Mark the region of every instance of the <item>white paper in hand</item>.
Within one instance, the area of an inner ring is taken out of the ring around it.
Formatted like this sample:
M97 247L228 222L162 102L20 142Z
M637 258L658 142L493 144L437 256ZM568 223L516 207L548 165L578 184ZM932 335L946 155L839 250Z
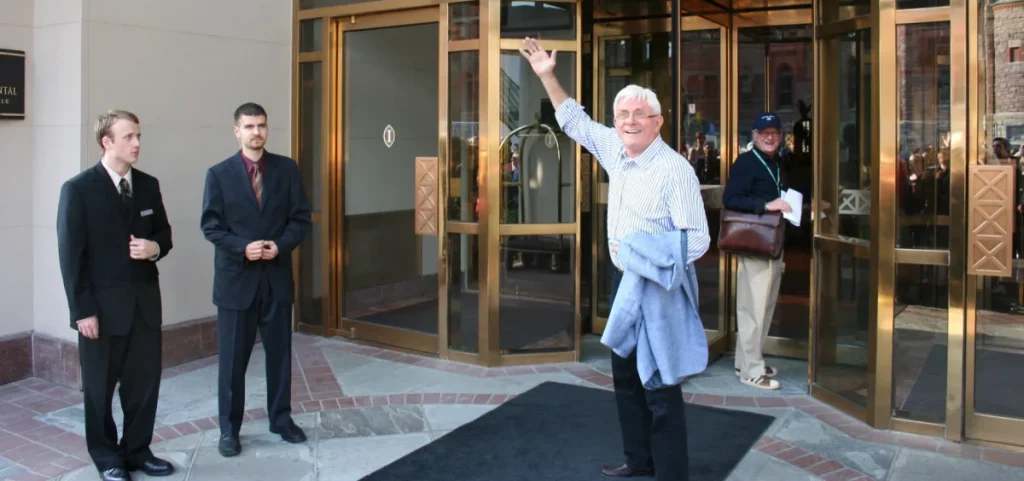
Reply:
M783 213L783 217L793 225L800 227L803 209L803 194L793 189L788 189L783 194L783 200L791 207L792 211L788 213Z

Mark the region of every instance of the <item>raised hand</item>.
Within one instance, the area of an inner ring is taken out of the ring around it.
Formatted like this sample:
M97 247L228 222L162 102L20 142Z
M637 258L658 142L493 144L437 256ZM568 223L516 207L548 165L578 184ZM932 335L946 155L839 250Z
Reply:
M528 37L524 39L524 47L520 49L521 54L529 61L535 73L539 76L547 75L553 72L556 64L556 57L557 51L553 50L549 56L536 40Z

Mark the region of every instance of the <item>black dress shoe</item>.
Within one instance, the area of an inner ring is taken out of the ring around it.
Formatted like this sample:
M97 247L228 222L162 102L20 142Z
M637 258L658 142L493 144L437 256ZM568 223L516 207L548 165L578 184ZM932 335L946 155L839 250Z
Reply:
M307 438L303 430L292 421L290 421L288 425L278 428L271 428L270 433L279 434L282 440L293 444L306 442Z
M103 481L131 481L131 478L127 470L120 468L112 468L104 471L100 471L100 479Z
M168 476L174 473L175 470L172 464L165 460L155 457L151 458L141 463L142 464L130 463L130 462L126 464L128 471L140 471L149 476L155 477Z
M655 472L651 469L636 469L631 467L624 463L620 465L607 465L602 468L602 474L611 477L631 477L640 476L653 477Z
M225 457L230 457L238 455L241 451L241 447L239 439L237 435L226 434L222 434L219 440L218 450L221 455Z

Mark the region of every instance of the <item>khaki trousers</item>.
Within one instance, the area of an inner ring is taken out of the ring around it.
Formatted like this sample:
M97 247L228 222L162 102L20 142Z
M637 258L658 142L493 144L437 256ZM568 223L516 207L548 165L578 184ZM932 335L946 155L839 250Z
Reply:
M765 374L765 366L762 352L763 346L768 334L778 297L782 272L782 259L772 260L743 256L738 256L737 289L736 297L737 311L737 326L738 336L735 357L735 368L739 369L741 377L745 379L758 377Z

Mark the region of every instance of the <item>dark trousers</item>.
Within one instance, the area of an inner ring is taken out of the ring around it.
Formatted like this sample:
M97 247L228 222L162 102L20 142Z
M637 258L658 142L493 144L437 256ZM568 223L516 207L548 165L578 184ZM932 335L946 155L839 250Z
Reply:
M635 350L629 357L623 358L611 352L614 388L626 462L631 467L637 469L654 469L657 481L681 481L689 479L689 470L685 410L680 385L656 390L647 390L642 386L637 367L637 360ZM621 279L621 273L614 267L611 298L614 304L614 295Z
M152 439L157 408L161 377L161 330L148 325L137 315L128 334L123 336L101 336L97 339L88 339L80 334L78 340L84 398L86 444L90 456L98 469L102 471L116 467L124 467L126 462L142 464L154 455L149 447ZM115 387L120 381L119 394L124 418L123 433L120 444L111 406Z
M271 428L286 426L291 420L291 344L290 303L283 303L273 300L268 284L263 281L252 305L244 311L218 308L219 387L218 391L219 411L219 421L221 433L238 435L243 420L245 397L245 376L258 329L266 355L267 406Z

